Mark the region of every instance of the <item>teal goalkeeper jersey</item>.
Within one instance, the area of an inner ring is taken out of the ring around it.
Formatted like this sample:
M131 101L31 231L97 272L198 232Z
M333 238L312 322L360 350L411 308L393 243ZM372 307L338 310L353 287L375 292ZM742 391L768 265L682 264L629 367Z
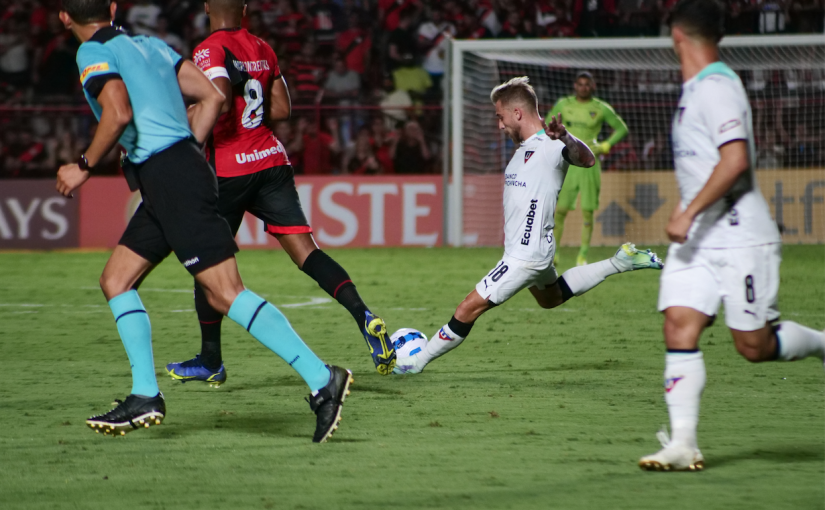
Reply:
M93 37L80 46L76 59L85 96L96 118L100 119L102 108L97 99L106 82L111 79L122 79L127 89L134 117L118 141L126 149L129 160L136 164L143 163L151 156L182 140L192 137L180 88L177 79L177 71L184 60L166 44L157 38L142 36L131 37L114 27L104 27L96 32Z

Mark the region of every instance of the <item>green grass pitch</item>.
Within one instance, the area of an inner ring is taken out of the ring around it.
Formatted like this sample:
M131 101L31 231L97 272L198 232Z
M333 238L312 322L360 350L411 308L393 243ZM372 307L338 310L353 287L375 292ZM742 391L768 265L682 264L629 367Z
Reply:
M698 434L708 467L702 473L646 473L636 467L638 457L658 450L655 432L668 420L662 392L663 353L660 316L655 310L659 273L650 271L613 276L595 290L554 310L540 310L527 291L479 319L469 339L457 350L430 365L422 375L382 378L373 371L367 350L350 316L279 252L245 252L238 255L244 283L282 308L296 329L324 360L352 368L356 381L339 430L328 444L311 444L314 418L303 398L307 390L294 372L231 321L224 322L224 354L230 379L221 389L172 382L162 369L167 362L187 359L199 350L199 332L191 296L191 279L175 260L165 261L145 282L140 293L152 319L156 370L169 410L163 425L117 438L95 435L83 422L129 392L129 364L97 281L107 253L3 253L0 259L0 504L3 509L57 508L420 509L424 508L511 509L811 509L825 506L825 420L822 364L814 360L753 365L738 357L721 319L702 337L708 375ZM391 330L413 326L431 335L449 319L455 307L500 257L500 249L377 249L329 251L350 273L368 304L386 320ZM784 252L780 303L785 317L819 329L825 327L825 249L820 246L787 246ZM593 248L591 259L606 258L613 250ZM563 249L564 261L575 260L575 250Z

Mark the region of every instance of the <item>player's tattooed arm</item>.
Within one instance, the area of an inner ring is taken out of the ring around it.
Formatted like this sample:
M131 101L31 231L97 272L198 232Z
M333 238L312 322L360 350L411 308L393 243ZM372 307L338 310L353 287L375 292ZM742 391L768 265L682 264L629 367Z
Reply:
M566 146L570 163L576 166L588 168L593 166L596 160L592 151L586 144L569 133L562 122L561 114L550 117L549 121L545 125L545 133L553 140L561 140Z

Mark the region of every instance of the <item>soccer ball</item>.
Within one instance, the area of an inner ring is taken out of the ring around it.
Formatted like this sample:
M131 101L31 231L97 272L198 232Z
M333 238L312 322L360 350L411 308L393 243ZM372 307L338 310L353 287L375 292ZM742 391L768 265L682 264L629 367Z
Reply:
M426 336L419 331L411 328L404 328L398 330L391 335L391 341L398 357L409 357L419 352L426 347L428 341Z

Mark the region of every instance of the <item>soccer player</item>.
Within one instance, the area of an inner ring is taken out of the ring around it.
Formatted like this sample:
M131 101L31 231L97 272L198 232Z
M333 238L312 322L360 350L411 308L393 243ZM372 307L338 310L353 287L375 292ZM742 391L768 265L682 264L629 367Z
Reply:
M458 307L450 321L437 332L422 351L409 357L398 357L395 373L420 373L428 363L455 348L467 337L477 318L489 309L502 304L521 290L528 288L541 308L553 308L573 297L583 294L614 274L644 268L662 269L662 262L649 250L642 252L629 243L622 246L613 257L590 265L572 268L559 277L553 264L553 257L556 247L553 230L553 217L559 192L570 164L590 169L595 163L595 156L587 145L567 131L560 117L551 117L546 126L539 114L537 97L527 77L518 77L494 88L491 95L499 125L518 147L505 171L504 216L505 253L502 259L476 286Z
M240 27L246 8L244 0L208 0L205 5L212 33L194 51L194 61L224 95L223 112L213 131L209 149L209 159L217 171L219 189L218 209L228 222L233 235L237 233L245 212L250 212L265 222L267 232L277 239L295 264L351 313L366 341L378 374L389 374L395 366L395 352L387 338L385 322L367 308L346 270L317 246L300 204L289 159L281 142L274 135L270 125L291 116L291 103L286 83L279 69L275 53L268 44ZM182 381L199 380L218 387L227 377L221 354L221 330L222 314L209 306L203 288L195 281L195 306L202 333L202 350L194 359L166 365L171 377Z
M712 323L721 302L725 304L725 320L739 353L751 362L790 361L812 356L822 359L825 354L825 334L789 321L780 322L777 301L781 247L779 232L756 182L753 164L755 160L751 112L746 92L738 76L719 59L718 44L723 35L724 7L716 0L681 0L673 9L670 20L675 50L680 60L684 82L680 101L671 126L676 175L681 196L665 230L672 243L660 283L658 310L664 312L665 362L665 397L670 417L672 440L660 432L663 449L638 461L642 470L702 470L705 462L696 442L699 405L706 379L703 355L698 346L701 332Z
M580 266L587 264L587 258L594 225L594 211L598 209L601 180L601 166L598 156L608 154L611 148L624 138L628 132L627 126L609 104L593 96L596 87L594 79L589 72L583 71L577 74L574 84L575 95L561 98L547 115L546 122L550 122L552 116L560 115L569 132L585 142L596 156L595 164L588 168L571 165L559 195L555 218L555 234L557 243L561 243L565 219L569 211L574 210L579 192L581 195L581 205L583 220L580 248L575 265ZM598 142L598 136L605 121L614 131L606 141ZM554 263L559 264L558 253Z
M76 57L84 93L100 124L91 143L77 163L60 166L57 177L57 191L68 197L88 179L91 169L119 142L126 150L129 164L123 167L131 188L140 189L143 199L104 268L99 282L111 309L130 362L133 383L130 395L110 411L86 420L94 431L122 435L135 429L161 423L167 411L155 377L149 318L137 292L140 282L172 251L199 283L211 307L235 321L295 369L312 392L308 401L317 418L313 441L324 442L337 428L343 403L352 381L350 370L325 365L302 341L279 310L243 286L234 256L238 250L226 220L218 214L216 177L196 145L206 139L219 115L224 96L193 63L185 61L161 40L144 36L131 37L110 25L116 13L116 4L110 0L64 0L60 19L81 43ZM183 95L194 100L188 120Z

